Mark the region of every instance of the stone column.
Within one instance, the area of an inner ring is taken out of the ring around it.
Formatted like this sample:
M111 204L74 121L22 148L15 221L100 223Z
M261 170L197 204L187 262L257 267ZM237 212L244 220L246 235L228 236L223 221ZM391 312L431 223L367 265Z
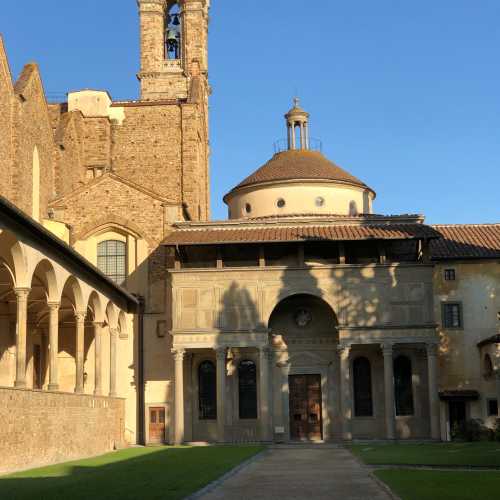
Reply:
M103 395L102 366L102 332L103 324L100 322L94 322L93 325L94 330L95 364L95 374L94 391L94 395L99 396Z
M225 407L226 385L226 360L227 348L216 348L217 368L216 376L217 380L217 436L218 442L222 443L225 442Z
M350 351L351 347L348 345L338 345L338 351L340 359L340 389L342 432L342 440L352 440L351 428L352 406L351 384L350 369Z
M174 378L175 386L174 390L175 406L174 438L174 442L177 446L184 442L184 368L183 364L185 353L185 349L172 349L175 361L175 371Z
M393 343L383 343L382 347L384 362L384 385L385 407L386 438L390 440L394 440L396 435L395 430L395 414L394 391L393 359Z
M304 125L302 121L300 124L300 148L301 150L305 149L305 142L304 129Z
M259 378L260 412L261 441L268 442L272 441L271 417L270 398L270 393L272 384L270 376L270 363L273 354L271 350L268 346L260 348L259 352L260 356L259 361Z
M15 291L17 302L16 345L16 371L15 388L26 388L26 349L27 327L27 315L28 297L30 290L29 288L16 288Z
M117 397L117 350L118 332L118 328L109 328L110 336L110 384L109 397Z
M84 393L84 338L85 318L86 314L82 312L75 314L76 328L76 349L75 353L76 371L76 376L75 393L82 394Z
M426 344L427 355L428 377L429 405L429 411L431 427L431 439L440 440L440 406L438 388L438 362L437 364L438 346L435 344Z
M48 302L49 312L49 380L48 391L59 391L58 368L58 340L59 312L60 302Z

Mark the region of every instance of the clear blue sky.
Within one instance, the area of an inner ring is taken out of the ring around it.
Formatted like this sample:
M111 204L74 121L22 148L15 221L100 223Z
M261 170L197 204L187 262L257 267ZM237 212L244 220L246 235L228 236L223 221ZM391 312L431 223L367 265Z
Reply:
M379 0L319 1L279 0L260 2L241 0L213 0L210 33L211 129L212 154L211 173L213 218L226 218L222 195L273 155L272 143L285 135L283 115L297 92L303 105L311 114L312 135L323 140L325 155L377 190L376 213L425 213L429 223L476 223L500 221L499 195L500 167L500 0ZM139 63L138 15L135 0L28 0L21 2L2 2L0 21L14 75L18 75L24 63L35 59L40 65L46 90L51 95L85 87L107 89L115 99L137 98L138 84L135 77Z

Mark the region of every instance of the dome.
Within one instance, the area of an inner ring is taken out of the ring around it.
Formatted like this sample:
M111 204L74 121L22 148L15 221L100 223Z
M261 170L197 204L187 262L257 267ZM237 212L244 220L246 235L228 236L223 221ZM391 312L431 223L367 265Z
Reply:
M320 152L308 150L287 150L274 155L272 159L253 173L234 188L225 198L226 198L239 189L264 183L291 181L317 181L334 182L353 185L359 187L372 190L360 180L329 160Z
M294 99L295 106L285 115L288 137L288 149L277 153L266 163L237 185L223 198L229 209L229 218L234 219L243 219L267 217L292 216L299 214L322 215L332 214L339 215L355 215L372 213L372 203L376 195L374 191L359 179L332 162L321 153L310 148L309 127L309 114L298 106L298 99Z

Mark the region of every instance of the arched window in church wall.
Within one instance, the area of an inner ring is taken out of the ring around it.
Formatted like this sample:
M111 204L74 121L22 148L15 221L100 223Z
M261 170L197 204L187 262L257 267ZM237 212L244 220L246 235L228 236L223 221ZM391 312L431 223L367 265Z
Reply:
M37 146L34 147L32 162L32 218L38 221L40 217L40 165L39 154Z
M239 419L257 419L257 372L255 363L250 360L245 360L240 362L238 369L239 405Z
M97 247L97 267L107 276L117 283L121 285L125 282L127 275L127 258L126 243L121 241L113 240L107 240L99 243Z
M412 380L412 364L410 359L406 356L400 355L394 361L394 386L395 396L396 416L406 416L413 415L414 411Z
M216 379L216 369L214 363L211 361L203 361L198 368L199 420L213 420L217 419L217 402Z
M354 401L355 417L364 417L373 416L372 386L371 369L370 361L365 357L358 357L353 362L353 374L354 396Z
M174 2L170 2L167 8L165 16L165 25L166 29L165 38L165 58L168 60L181 60L182 44L182 18L179 3L175 0Z

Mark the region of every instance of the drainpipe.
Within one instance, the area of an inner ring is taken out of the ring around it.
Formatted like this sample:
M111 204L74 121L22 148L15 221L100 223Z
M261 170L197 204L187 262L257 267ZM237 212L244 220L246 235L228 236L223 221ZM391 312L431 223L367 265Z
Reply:
M137 371L137 389L138 425L137 440L139 445L145 445L145 394L144 371L144 318L145 304L144 297L138 295L137 297L139 301L138 318L138 348Z

